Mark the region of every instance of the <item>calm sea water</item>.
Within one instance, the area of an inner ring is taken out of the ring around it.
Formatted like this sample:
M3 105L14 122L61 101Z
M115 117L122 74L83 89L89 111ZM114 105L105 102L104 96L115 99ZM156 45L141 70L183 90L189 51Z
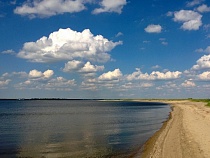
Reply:
M121 101L121 102L81 100L40 100L18 101L0 100L0 158L28 158L32 157L37 158L52 158L65 157L69 158L104 157L128 157L129 155L138 151L145 141L155 133L161 126L163 121L167 119L171 108L167 105L159 103L152 103L130 102Z

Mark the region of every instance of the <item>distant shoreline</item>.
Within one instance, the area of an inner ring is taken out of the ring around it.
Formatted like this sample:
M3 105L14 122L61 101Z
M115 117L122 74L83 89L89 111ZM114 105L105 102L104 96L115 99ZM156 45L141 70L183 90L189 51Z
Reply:
M99 99L101 98L95 99L91 99L75 98L0 98L0 100L90 100L105 101L131 101L146 102L162 102L162 103L170 101L177 101L190 100L188 99ZM199 99L202 100L206 100L204 99Z
M6 98L4 99L5 98L1 99L0 100L89 100L104 101L124 101L122 100L118 99L120 100L114 99L75 99L61 98L24 98L12 99L8 99Z

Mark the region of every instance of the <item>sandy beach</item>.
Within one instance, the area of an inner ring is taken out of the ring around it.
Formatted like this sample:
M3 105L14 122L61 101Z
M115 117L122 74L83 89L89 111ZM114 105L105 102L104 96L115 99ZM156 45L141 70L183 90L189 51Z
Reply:
M210 158L210 108L205 106L206 103L200 102L192 102L188 100L183 101L159 101L164 102L170 104L173 110L172 111L169 119L158 132L156 132L154 136L149 139L144 146L143 152L141 157L146 158Z

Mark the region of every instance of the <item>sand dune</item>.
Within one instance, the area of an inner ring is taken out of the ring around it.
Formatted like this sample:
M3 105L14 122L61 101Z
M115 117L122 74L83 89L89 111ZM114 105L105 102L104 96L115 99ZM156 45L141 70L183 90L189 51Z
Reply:
M145 144L142 157L145 158L210 158L210 108L206 107L204 102L191 102L187 100L185 101L160 101L165 102L171 105L173 109L169 120L165 123L160 131L159 131Z

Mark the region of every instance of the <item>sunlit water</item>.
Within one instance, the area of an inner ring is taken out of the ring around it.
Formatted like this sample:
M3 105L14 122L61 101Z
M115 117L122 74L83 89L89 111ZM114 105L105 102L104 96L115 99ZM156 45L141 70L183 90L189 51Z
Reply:
M81 100L42 100L20 101L6 101L0 100L0 158L10 158L14 157L21 158L29 157L40 158L50 158L65 157L69 158L104 157L128 157L129 155L138 151L145 141L161 127L163 121L167 119L170 111L170 107L164 104L156 103L124 102L120 102Z

